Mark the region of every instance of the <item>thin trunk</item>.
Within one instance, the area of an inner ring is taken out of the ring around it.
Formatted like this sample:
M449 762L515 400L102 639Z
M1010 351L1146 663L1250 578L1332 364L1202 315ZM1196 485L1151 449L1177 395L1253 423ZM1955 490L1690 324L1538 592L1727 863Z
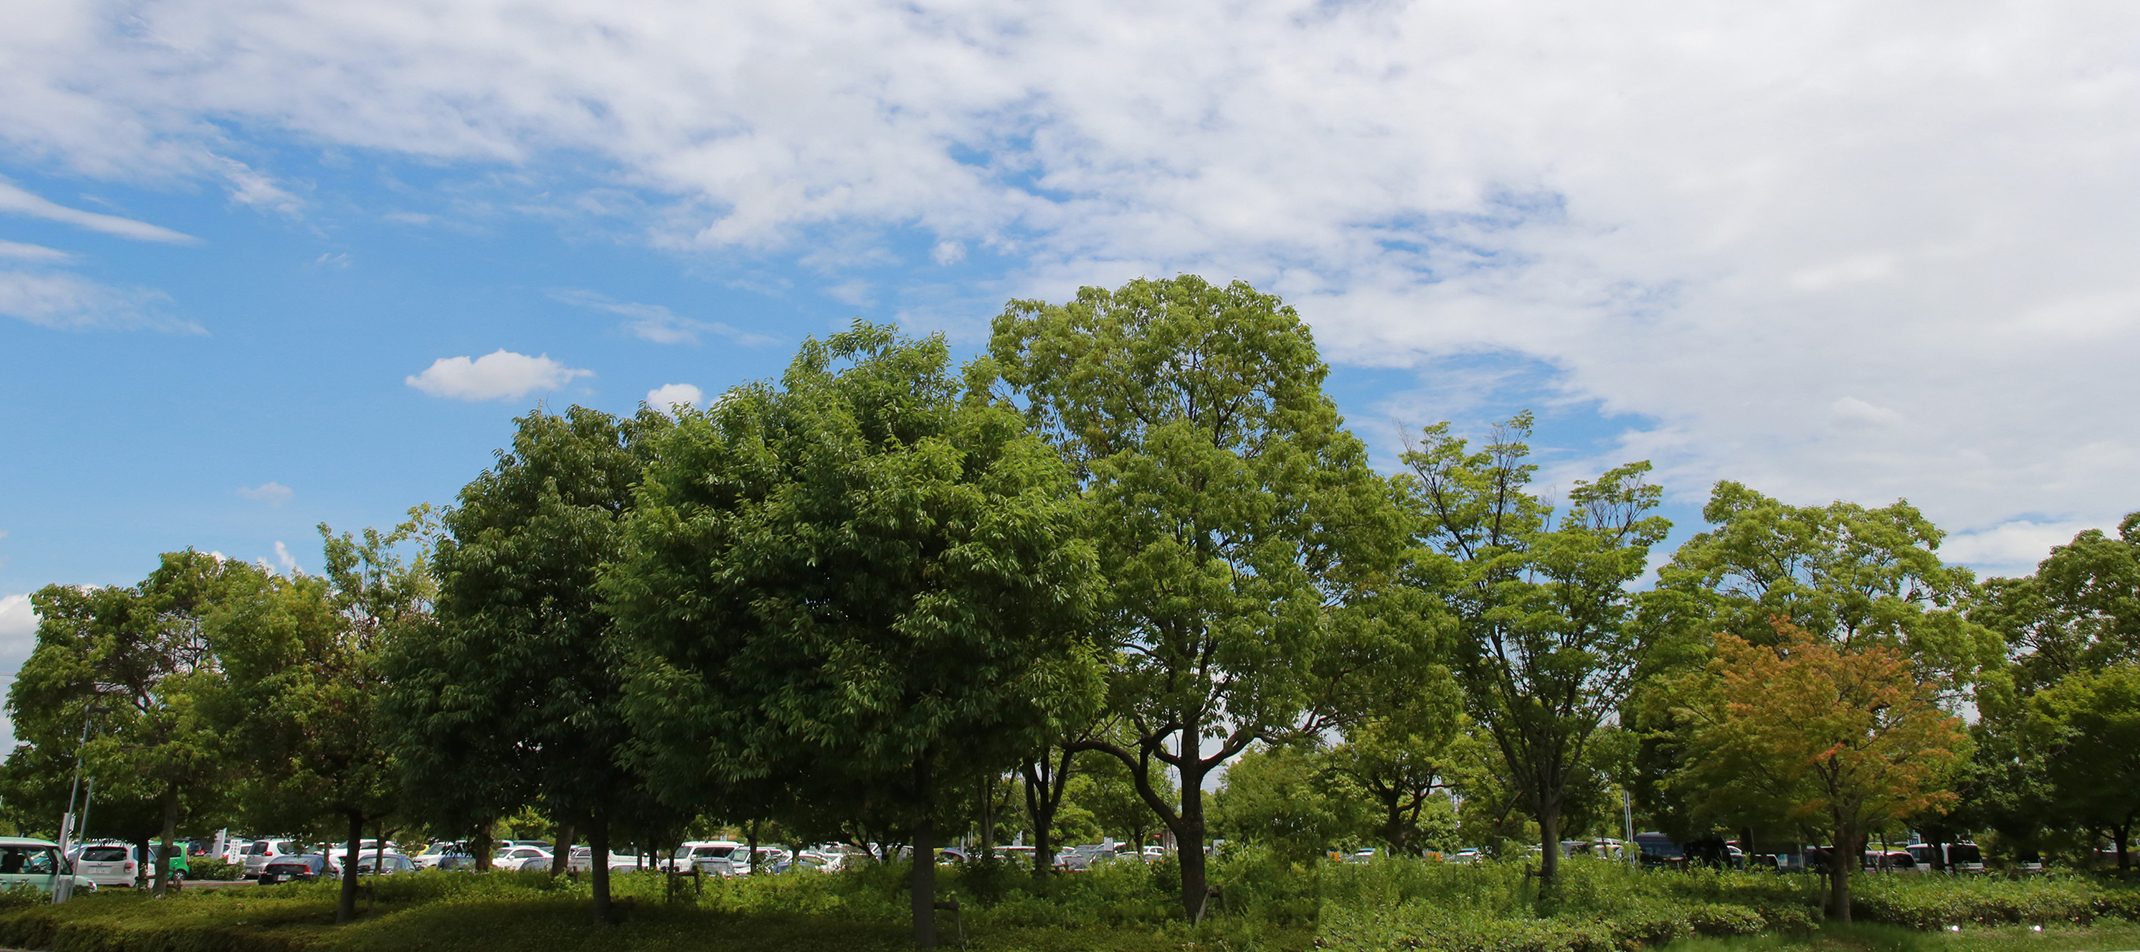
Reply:
M569 861L576 835L574 824L570 822L563 822L558 825L557 838L550 873L552 878L567 873L569 866Z
M163 823L159 847L156 852L153 895L160 898L166 894L171 865L170 858L179 808L179 786L175 780L167 783L163 799Z
M1830 892L1829 903L1830 917L1836 921L1847 924L1852 921L1851 898L1849 882L1851 874L1862 858L1862 848L1857 845L1859 840L1854 831L1839 829L1830 852Z
M1557 883L1561 850L1560 842L1561 812L1558 803L1541 808L1538 816L1542 846L1542 863L1539 873L1541 893L1550 892Z
M936 946L936 934L934 918L935 892L935 855L930 780L929 754L925 752L915 761L914 770L917 811L913 826L911 849L910 900L913 917L913 933L915 945L926 950Z
M1023 765L1029 814L1033 820L1035 829L1035 875L1044 878L1053 872L1054 844L1050 834L1065 792L1073 755L1070 751L1063 751L1061 764L1058 768L1050 758L1048 750L1044 748L1040 757Z
M2121 872L2130 869L2130 859L2128 847L2131 823L2123 823L2112 827L2118 866Z
M980 852L984 860L993 860L994 856L993 836L995 799L994 794L995 777L985 773L982 778L980 812Z
M363 829L364 815L358 811L348 811L348 841L341 867L341 885L336 917L336 925L346 924L354 920L356 913L355 902L358 888L357 865Z
M1181 730L1180 755L1182 766L1179 822L1174 828L1182 880L1182 902L1185 913L1191 923L1201 922L1208 898L1207 857L1204 851L1205 828L1201 786L1206 769L1202 762L1200 746L1200 726L1193 721Z
M609 830L606 816L598 813L591 818L589 833L591 860L590 868L593 908L597 921L608 923L611 917L609 855Z
M750 875L757 875L759 871L759 861L758 852L760 821L755 819L749 822L746 835L747 855L747 861Z

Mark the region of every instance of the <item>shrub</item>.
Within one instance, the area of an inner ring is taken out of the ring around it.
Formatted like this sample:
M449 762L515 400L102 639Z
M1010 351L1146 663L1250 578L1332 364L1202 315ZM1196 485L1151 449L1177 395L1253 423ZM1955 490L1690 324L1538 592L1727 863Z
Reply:
M188 877L197 880L226 881L236 881L243 877L243 864L233 863L211 859L196 859L189 862Z

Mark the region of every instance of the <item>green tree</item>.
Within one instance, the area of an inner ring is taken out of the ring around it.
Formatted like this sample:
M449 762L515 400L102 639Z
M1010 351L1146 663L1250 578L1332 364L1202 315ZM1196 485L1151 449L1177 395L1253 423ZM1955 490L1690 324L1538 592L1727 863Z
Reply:
M1549 888L1557 875L1564 815L1595 770L1586 760L1594 739L1626 701L1651 642L1647 627L1637 623L1637 597L1629 587L1644 572L1650 548L1666 536L1670 522L1651 513L1662 492L1646 482L1647 463L1625 464L1590 482L1576 481L1556 527L1552 507L1527 489L1535 469L1525 444L1533 419L1525 412L1495 430L1490 443L1475 453L1443 423L1426 428L1423 442L1403 456L1412 471L1423 543L1437 553L1439 576L1453 580L1448 599L1460 622L1456 666L1472 719L1491 734L1511 774L1513 791L1538 823L1543 852L1540 875Z
M160 839L152 864L156 895L164 894L173 839L187 803L212 794L224 769L223 738L203 714L203 698L220 690L223 676L204 629L204 618L229 591L258 585L264 573L255 566L191 550L163 555L159 568L138 586L90 588L49 585L31 598L40 619L36 646L9 691L7 707L18 737L30 743L9 758L24 767L36 761L50 768L69 769L85 718L96 722L81 754L86 774L101 778L106 810L134 798L160 804ZM38 750L62 755L38 757Z
M1116 836L1140 849L1159 826L1157 817L1143 799L1129 770L1116 758L1087 752L1080 760L1081 771L1071 781L1070 800L1089 811L1103 835ZM1178 792L1170 780L1156 779L1161 797L1168 802L1178 802Z
M2097 671L2081 671L2065 676L2056 685L2034 693L2028 700L2024 736L2038 756L2049 785L2054 814L2087 830L2107 832L2115 847L2119 869L2130 869L2131 837L2136 817L2140 817L2140 663L2122 662Z
M1419 856L1427 850L1442 827L1432 809L1440 790L1445 795L1455 782L1448 750L1463 728L1462 699L1448 670L1435 666L1425 670L1410 687L1372 706L1365 715L1343 727L1343 741L1327 753L1328 768L1346 776L1373 804L1378 820L1375 833L1392 853Z
M1223 287L1183 276L1132 282L1115 291L1084 287L1068 305L1013 300L995 323L988 369L1025 402L1030 420L1070 460L1089 502L1087 532L1095 541L1108 583L1103 615L1112 658L1108 703L1135 739L1127 744L1096 737L1080 745L1115 757L1131 769L1143 799L1173 834L1180 852L1184 912L1198 920L1208 899L1203 781L1257 739L1317 733L1341 718L1346 676L1403 655L1429 636L1417 602L1394 578L1404 539L1394 486L1367 468L1363 445L1348 432L1321 385L1327 372L1307 327L1279 299L1239 282ZM1159 783L1172 770L1180 778L1180 802L1168 802Z
M1787 619L1795 628L1847 648L1873 643L1896 646L1953 689L1966 688L2004 659L1997 633L1971 620L1965 609L1976 589L1968 569L1943 563L1936 553L1944 534L1904 500L1876 510L1843 501L1821 506L1791 506L1730 481L1716 484L1702 515L1714 527L1685 541L1659 573L1661 589L1690 596L1677 610L1697 616L1700 631L1726 631L1758 644L1774 640L1773 619Z
M519 419L511 448L459 493L458 504L444 513L435 564L440 586L435 625L412 628L387 651L386 713L395 727L393 749L410 796L430 801L432 816L463 828L533 798L568 829L585 829L595 856L607 856L613 810L629 803L639 783L620 757L630 737L620 707L630 656L596 590L598 570L621 555L621 527L653 441L666 428L667 418L649 409L624 420L575 406L560 416L537 411ZM605 860L591 865L593 906L598 917L609 917L609 871Z
M239 787L241 803L256 823L264 828L305 829L331 818L346 825L346 856L355 856L367 822L389 815L397 806L399 769L390 756L379 707L387 688L381 654L398 632L428 628L435 588L423 542L430 529L428 509L418 508L407 523L386 534L367 528L361 538L320 528L325 544L325 575L275 580L254 598L235 603L210 626L210 638L224 666L229 688L218 715L250 772ZM357 863L343 862L337 923L355 919ZM416 554L405 558L398 550L411 542Z
M1294 861L1311 861L1355 839L1371 825L1369 806L1356 790L1343 789L1347 782L1327 763L1327 754L1304 744L1252 747L1227 768L1221 789L1213 796L1213 830L1227 840L1263 845Z
M1057 455L1025 432L1020 415L960 386L942 339L902 340L890 327L860 323L826 341L808 340L780 383L740 386L706 411L688 411L660 442L627 525L628 552L603 582L620 624L642 653L625 711L637 735L633 756L656 791L679 802L706 788L746 783L788 783L809 799L884 793L902 801L914 857L911 891L917 943L934 945L934 815L943 763L963 774L988 765L1011 766L1078 666L1092 663L1077 634L1090 602L1093 553L1075 534L1075 488Z

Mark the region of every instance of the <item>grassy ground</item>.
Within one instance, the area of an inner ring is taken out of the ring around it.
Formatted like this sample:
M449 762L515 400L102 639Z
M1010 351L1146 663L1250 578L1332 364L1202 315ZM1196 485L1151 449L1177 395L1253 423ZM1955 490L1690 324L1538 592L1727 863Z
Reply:
M1521 864L1458 866L1397 861L1368 867L1295 864L1247 853L1214 869L1222 890L1211 919L1194 927L1178 919L1172 869L1135 864L1059 878L1042 890L1021 870L981 870L944 876L941 893L961 899L964 922L939 914L945 944L969 948L1007 952L1251 952L1425 950L1432 952L1796 952L2102 952L2140 949L2140 887L2075 875L2024 880L1885 877L1865 881L1858 909L1872 923L1818 929L1820 884L1809 877L1727 873L1644 873L1600 863L1570 862L1560 888L1544 896ZM430 873L382 879L363 898L359 922L332 926L337 883L196 890L162 901L131 891L109 890L60 907L16 903L0 909L0 946L80 952L379 952L462 948L644 952L742 947L753 951L910 949L902 869L880 868L829 876L816 874L705 882L701 891L669 898L659 876L619 877L616 922L594 922L585 884L526 874Z

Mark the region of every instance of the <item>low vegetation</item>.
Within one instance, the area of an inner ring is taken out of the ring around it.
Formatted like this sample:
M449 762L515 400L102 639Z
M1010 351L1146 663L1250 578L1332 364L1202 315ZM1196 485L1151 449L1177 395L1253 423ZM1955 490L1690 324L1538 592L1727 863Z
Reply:
M1291 862L1259 850L1242 850L1213 864L1217 908L1200 925L1183 922L1175 907L1180 873L1172 864L1123 864L1054 879L1041 890L1024 871L986 864L944 872L942 890L960 901L959 913L946 918L945 941L989 950L1439 950L1443 952L1613 952L1670 947L1677 952L1726 952L1809 947L1836 952L2128 948L2140 937L2140 887L2115 879L2059 874L2028 879L1880 876L1863 882L1856 927L1818 926L1824 894L1817 877L1712 871L1644 872L1583 858L1564 862L1559 887L1542 897L1534 866L1518 863L1451 864L1398 860L1365 865ZM905 869L895 865L840 873L683 881L677 894L656 875L618 876L614 923L602 924L587 914L588 883L536 873L426 873L374 881L362 896L357 922L334 929L338 884L325 882L215 890L195 889L159 902L140 892L111 890L58 907L29 903L0 906L0 946L105 951L144 950L355 950L502 946L531 952L598 947L621 951L703 948L711 938L746 940L753 950L909 948Z

